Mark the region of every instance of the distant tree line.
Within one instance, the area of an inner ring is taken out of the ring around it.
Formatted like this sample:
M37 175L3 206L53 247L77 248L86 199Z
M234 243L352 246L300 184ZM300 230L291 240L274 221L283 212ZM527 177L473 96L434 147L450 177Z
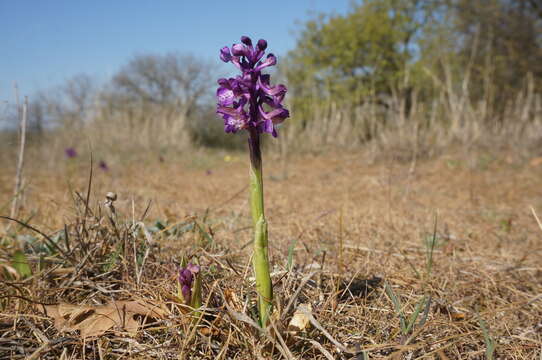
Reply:
M305 140L313 147L329 142L359 145L383 137L389 142L390 135L383 135L388 128L400 129L401 136L411 136L407 146L415 146L423 140L422 131L438 125L441 133L454 130L457 134L466 131L465 122L477 121L477 132L487 122L496 130L500 123L540 119L540 91L542 84L542 0L365 0L353 3L346 14L318 14L300 26L296 47L281 59L279 71L289 89L287 99L293 117L284 125L288 129L281 138L299 145L298 134L312 132ZM38 141L50 130L63 131L69 136L91 136L112 148L119 145L161 149L173 146L180 148L195 145L230 147L244 145L243 137L223 137L222 124L214 111L214 91L219 61L207 61L189 54L171 53L167 54L142 54L134 56L105 83L99 83L87 75L77 75L60 86L30 96L29 122L31 139ZM436 132L426 138L437 138Z
M236 146L235 140L226 144L219 135L222 131L221 122L215 117L213 92L217 76L216 65L190 54L176 53L167 54L140 54L134 56L105 83L100 83L89 75L80 74L68 79L60 86L40 91L30 96L29 122L29 131L32 140L39 141L52 130L56 135L63 132L68 141L71 134L75 143L79 137L86 136L94 137L96 142L105 142L111 145L143 145L147 147L165 148L170 147L184 148L194 144L202 144L210 146ZM16 106L9 106L10 123L16 124Z
M468 93L468 100L473 102L484 100L491 109L492 120L504 112L507 100L514 98L530 78L535 89L540 89L542 84L542 0L365 0L353 4L347 14L320 14L301 26L296 48L289 53L287 65L283 67L293 97L292 114L302 114L300 121L305 123L314 116L315 104L330 101L341 107L357 107L371 103L387 109L393 96L404 99L403 110L408 114L413 101L429 103L443 94L442 87ZM368 139L375 135L368 132L364 135Z

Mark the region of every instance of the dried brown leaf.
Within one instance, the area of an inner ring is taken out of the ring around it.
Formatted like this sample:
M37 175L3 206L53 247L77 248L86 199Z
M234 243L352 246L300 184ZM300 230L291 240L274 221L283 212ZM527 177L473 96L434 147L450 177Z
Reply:
M225 300L229 306L231 306L234 310L238 311L242 311L243 307L243 306L242 302L241 302L233 289L228 288L223 291Z
M310 323L310 320L307 314L312 313L312 306L308 303L306 304L300 304L294 313L292 318L289 323L288 328L289 332L294 334L300 331L305 331L307 327Z
M55 327L60 331L80 331L80 336L83 338L99 336L112 329L123 329L131 335L135 335L140 325L139 321L134 317L137 315L151 318L160 319L165 317L166 313L163 309L157 306L137 301L118 301L103 305L96 306L88 305L78 305L66 304L50 305L44 306L46 314L54 319Z

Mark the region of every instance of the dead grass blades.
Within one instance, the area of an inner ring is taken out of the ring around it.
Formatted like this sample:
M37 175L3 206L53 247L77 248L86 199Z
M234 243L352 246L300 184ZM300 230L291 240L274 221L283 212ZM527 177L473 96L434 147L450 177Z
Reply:
M142 181L127 170L113 185L98 177L73 182L84 190L74 190L59 208L35 195L36 204L49 204L31 216L22 209L20 218L1 217L13 226L0 232L0 359L305 359L480 359L484 357L524 359L537 358L542 342L542 289L540 260L540 224L535 209L542 205L534 193L540 186L540 168L497 160L478 169L459 165L450 166L451 159L460 165L465 161L457 154L435 160L419 162L413 175L408 165L360 167L358 157L293 159L288 179L267 179L270 200L269 219L273 223L272 276L276 297L270 326L262 330L255 321L254 282L250 269L250 234L247 230L245 197L239 194L239 165L228 163L212 170L220 175L220 186L227 194L216 194L216 179L197 168L184 168L184 177L172 178L171 188L162 184L170 170L162 167L143 175L150 193L137 193ZM203 306L195 313L177 298L176 272L183 257L200 259ZM58 200L66 187L36 176L30 169L26 176L37 179L35 186L50 186L48 192ZM298 198L311 198L310 207ZM283 169L270 166L270 174ZM434 216L438 207L438 223Z

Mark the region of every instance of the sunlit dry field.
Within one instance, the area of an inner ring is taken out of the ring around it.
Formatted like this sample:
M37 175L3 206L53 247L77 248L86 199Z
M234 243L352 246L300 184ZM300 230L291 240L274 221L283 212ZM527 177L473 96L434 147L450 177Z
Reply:
M35 232L6 219L0 223L2 278L0 326L0 358L89 359L145 358L236 359L272 358L311 359L419 359L484 359L488 346L494 345L497 359L535 359L542 355L542 225L537 224L535 213L542 219L542 160L509 154L469 153L462 150L449 152L434 159L403 162L384 156L375 161L360 152L292 156L286 161L269 157L264 160L264 183L276 308L271 327L261 333L251 324L254 293L251 265L251 230L247 183L248 160L245 153L204 152L108 164L108 171L94 165L88 206L89 161L83 156L53 164L29 162L25 170L24 204L18 219L48 235L62 251L41 245L49 242ZM160 313L134 333L118 324L99 336L83 337L74 317L69 329L59 330L49 309L57 304L92 306L134 300L160 307ZM176 267L182 256L197 256L201 264L204 308L199 317L190 315L176 299ZM10 163L0 175L0 215L8 214L13 188L13 170ZM33 275L24 278L9 270L16 244L24 244ZM288 325L300 304L310 304L311 311L306 328L298 329ZM115 215L104 204L106 192L116 192ZM408 325L414 311L420 314L408 329L402 328L400 317Z

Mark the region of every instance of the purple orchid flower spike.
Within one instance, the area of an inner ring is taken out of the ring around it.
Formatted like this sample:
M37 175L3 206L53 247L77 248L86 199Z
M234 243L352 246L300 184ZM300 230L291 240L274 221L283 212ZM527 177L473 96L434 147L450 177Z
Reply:
M101 160L99 163L99 168L104 171L108 171L109 169L109 167L105 161Z
M220 49L220 59L225 62L232 62L242 73L234 78L222 78L218 80L217 99L217 112L224 119L224 130L228 133L235 133L242 129L247 131L250 156L250 205L254 228L254 249L253 264L256 281L256 290L258 294L259 322L262 327L266 326L272 310L273 293L268 252L268 239L267 222L264 214L262 160L260 141L261 134L268 133L274 137L278 136L276 126L289 117L289 111L282 105L287 89L284 85L271 85L270 75L261 73L266 68L276 65L277 59L273 54L269 54L264 58L267 47L267 42L261 38L254 47L252 40L248 36L243 36L240 43ZM189 284L193 275L189 270L182 270L181 292L184 298L191 296Z
M72 147L69 147L64 150L66 157L70 158L74 158L77 157L77 153L76 149Z
M234 78L218 80L219 87L216 92L218 101L217 106L217 113L221 115L224 121L224 130L228 133L235 133L240 130L245 130L255 134L269 133L277 138L276 126L289 117L289 111L283 107L282 102L287 89L284 85L270 86L270 76L261 72L264 68L276 65L277 59L273 54L269 54L263 59L267 46L267 42L261 38L254 47L252 41L248 36L243 36L240 43L235 44L230 48L226 46L220 49L220 59L225 62L231 62L243 73Z

